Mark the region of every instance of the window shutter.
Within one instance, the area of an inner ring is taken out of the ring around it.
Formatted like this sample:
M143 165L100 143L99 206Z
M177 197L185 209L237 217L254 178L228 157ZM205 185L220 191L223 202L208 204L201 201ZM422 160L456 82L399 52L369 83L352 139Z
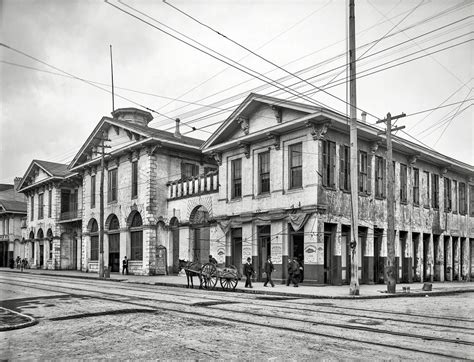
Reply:
M374 155L370 154L367 158L367 194L370 195L372 191L372 162L374 159Z
M382 178L382 197L386 197L387 193L387 168L386 159L383 159L383 163Z
M330 159L330 178L329 182L330 186L334 188L336 187L335 182L336 162L336 143L334 142L329 142L330 150L329 149Z
M345 149L344 145L340 145L339 148L339 187L342 191L344 188L344 181L345 157Z
M326 140L321 142L322 146L322 168L321 172L322 176L322 183L324 186L328 186L327 183L327 144Z

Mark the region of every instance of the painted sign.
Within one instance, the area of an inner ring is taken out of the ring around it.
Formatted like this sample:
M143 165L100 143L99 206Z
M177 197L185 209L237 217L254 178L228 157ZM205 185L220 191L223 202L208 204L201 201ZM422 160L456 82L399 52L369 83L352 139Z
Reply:
M272 245L271 248L271 252L272 260L273 264L282 264L282 249L281 245Z

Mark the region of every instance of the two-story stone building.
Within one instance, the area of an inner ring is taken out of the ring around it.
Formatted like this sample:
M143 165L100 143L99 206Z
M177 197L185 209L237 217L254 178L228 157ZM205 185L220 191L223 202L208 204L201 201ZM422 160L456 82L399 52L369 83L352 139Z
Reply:
M188 182L169 185L168 213L162 218L171 220L178 210L181 217L168 226L179 230L179 234L170 231L170 238L190 239L190 248L203 248L216 255L219 261L240 267L247 257L252 258L260 279L264 260L271 254L276 268L276 279L286 279L288 258L299 258L304 265L304 282L319 284L341 284L350 282L350 239L351 234L349 124L347 117L326 109L251 93L204 144L202 150L205 155L214 156L219 165L218 191L206 196L182 192L189 187ZM474 167L395 136L393 146L396 199L396 249L399 281L464 280L470 278L474 251ZM361 121L358 126L358 190L359 197L358 234L359 275L361 283L383 283L383 264L387 255L386 168L385 136L378 136L378 129ZM207 219L195 220L197 209L202 210Z
M18 191L23 193L27 200L27 212L26 225L23 232L23 237L26 241L24 254L32 268L51 269L80 269L81 261L81 235L82 213L82 181L79 174L68 170L67 165L58 163L38 160L33 160L24 175L19 185Z
M23 259L24 257L24 241L22 237L22 227L26 213L26 205L25 196L22 194L17 192L17 188L20 181L19 177L14 179L14 184L0 184L0 267L4 267L8 266L10 260L15 260L18 256Z
M187 246L187 240L182 239L181 243L168 243L167 230L171 219L180 212L167 209L168 180L187 180L216 169L215 162L202 154L200 147L203 141L180 135L178 119L175 134L149 127L148 123L153 119L152 115L148 112L132 108L117 109L112 113L112 117L103 117L79 151L69 166L70 171L79 173L82 178L82 239L82 270L97 272L99 267L100 180L103 172L104 182L104 265L110 267L112 272L118 272L125 255L129 260L129 272L136 274L152 275L159 273L178 272L178 261L180 254ZM104 150L104 168L101 167L102 157L102 150Z

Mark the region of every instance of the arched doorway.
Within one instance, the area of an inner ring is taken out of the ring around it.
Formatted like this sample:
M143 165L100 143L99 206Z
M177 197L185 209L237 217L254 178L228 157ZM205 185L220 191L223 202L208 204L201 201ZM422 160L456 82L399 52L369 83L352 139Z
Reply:
M203 264L208 262L209 258L210 250L210 236L209 217L209 213L204 206L200 205L195 208L191 213L190 218L190 223L191 227L190 234L190 248L192 251L192 257L193 261L198 262Z
M72 258L73 251L72 238L70 233L62 233L60 239L60 258L59 263L60 269L71 269L71 265L73 261Z
M139 212L136 211L129 215L130 224L129 222L130 228L130 241L131 251L130 260L141 261L143 260L143 227L142 218Z
M95 219L91 219L88 225L88 229L90 233L90 246L89 250L90 260L93 261L97 261L98 263L99 255L99 230L97 221Z
M112 214L109 218L107 223L108 227L109 260L109 265L111 272L120 272L120 230L119 221L116 215Z
M180 244L179 235L179 223L177 218L173 217L170 221L170 232L169 230L170 235L171 251L172 269L172 273L176 273L175 274L179 273L179 242Z
M42 229L39 229L37 233L37 238L39 241L39 266L42 267L43 267L44 263L44 234Z
M47 236L48 248L49 252L48 259L53 265L53 233L50 227L47 231Z

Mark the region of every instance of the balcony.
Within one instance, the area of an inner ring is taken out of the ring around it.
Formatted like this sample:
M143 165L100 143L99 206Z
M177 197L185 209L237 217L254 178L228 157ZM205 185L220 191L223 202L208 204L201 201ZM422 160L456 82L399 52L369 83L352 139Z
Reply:
M61 211L59 220L62 221L71 221L79 219L82 219L82 210L74 210L72 211L68 211L62 212Z
M213 193L218 192L219 185L218 184L218 171L214 172L210 172L206 175L195 176L190 178L173 181L167 183L168 191L168 200L197 196L205 194Z

